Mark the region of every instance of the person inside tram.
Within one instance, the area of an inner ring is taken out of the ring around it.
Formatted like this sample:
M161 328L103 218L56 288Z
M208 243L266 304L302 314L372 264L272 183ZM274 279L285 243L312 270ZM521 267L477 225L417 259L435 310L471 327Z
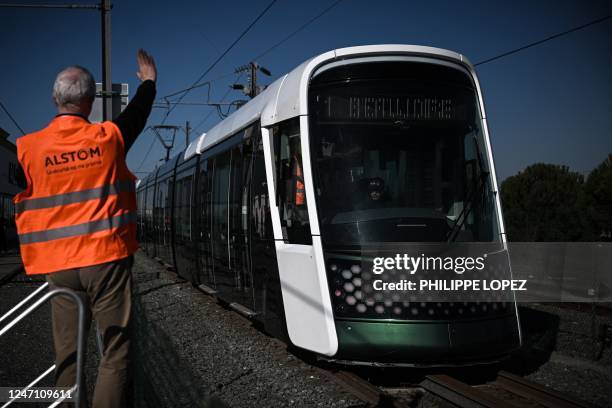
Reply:
M290 139L290 145L291 157L289 167L291 176L289 180L290 185L288 191L293 192L287 198L288 202L289 220L292 227L301 227L308 223L306 207L306 199L302 163L301 148L299 138L295 137Z
M385 192L385 184L383 179L379 177L373 177L375 178L364 179L359 183L366 188L362 187L360 195L362 199L355 207L356 209L361 210L384 208L388 198Z

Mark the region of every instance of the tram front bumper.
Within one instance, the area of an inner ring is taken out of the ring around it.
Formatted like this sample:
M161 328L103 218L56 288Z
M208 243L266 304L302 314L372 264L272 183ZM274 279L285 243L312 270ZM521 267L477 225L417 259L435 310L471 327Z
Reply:
M467 364L485 361L493 361L508 354L520 346L520 340L516 315L509 315L485 320L455 321L413 321L397 322L365 320L336 319L336 330L338 335L339 349L334 359L357 363L361 362L416 365L417 366Z

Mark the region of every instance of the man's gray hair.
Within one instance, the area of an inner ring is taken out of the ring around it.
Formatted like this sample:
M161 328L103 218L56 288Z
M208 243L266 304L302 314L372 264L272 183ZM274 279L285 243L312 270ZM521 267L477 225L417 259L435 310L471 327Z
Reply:
M76 65L65 68L57 76L53 88L53 96L55 103L59 106L66 106L71 105L75 107L82 107L84 103L90 104L95 97L96 87L94 79L92 75L86 68Z

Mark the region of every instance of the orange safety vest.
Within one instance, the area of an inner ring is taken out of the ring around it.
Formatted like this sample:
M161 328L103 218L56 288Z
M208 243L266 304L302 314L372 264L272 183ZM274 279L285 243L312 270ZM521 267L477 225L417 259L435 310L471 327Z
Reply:
M125 161L123 138L117 126L111 122L92 124L80 116L65 115L56 117L46 128L17 139L18 158L26 177L28 187L14 198L17 230L19 237L22 260L27 274L41 274L104 263L127 257L139 247L136 238L136 212L135 177L129 170Z
M301 206L305 204L305 197L304 180L302 174L301 167L296 156L294 162L293 176L296 180L295 187L295 206Z

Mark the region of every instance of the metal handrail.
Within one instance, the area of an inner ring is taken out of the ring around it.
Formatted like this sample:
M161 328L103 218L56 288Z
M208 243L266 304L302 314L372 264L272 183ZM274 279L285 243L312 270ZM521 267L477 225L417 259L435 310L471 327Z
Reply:
M38 309L47 301L56 296L64 295L74 300L78 308L77 356L76 366L76 383L72 390L76 388L75 401L77 407L80 407L80 403L85 400L83 380L85 341L86 313L85 305L82 299L72 290L65 288L57 288L50 291L44 295L0 330L0 337L6 333L19 322ZM0 321L4 320L7 316L13 313L42 289L40 287L35 293L30 295L2 317ZM50 373L55 366L51 367L24 389L30 388L43 378ZM2 408L6 407L13 402L16 398L9 400ZM49 283L45 283L44 287Z

